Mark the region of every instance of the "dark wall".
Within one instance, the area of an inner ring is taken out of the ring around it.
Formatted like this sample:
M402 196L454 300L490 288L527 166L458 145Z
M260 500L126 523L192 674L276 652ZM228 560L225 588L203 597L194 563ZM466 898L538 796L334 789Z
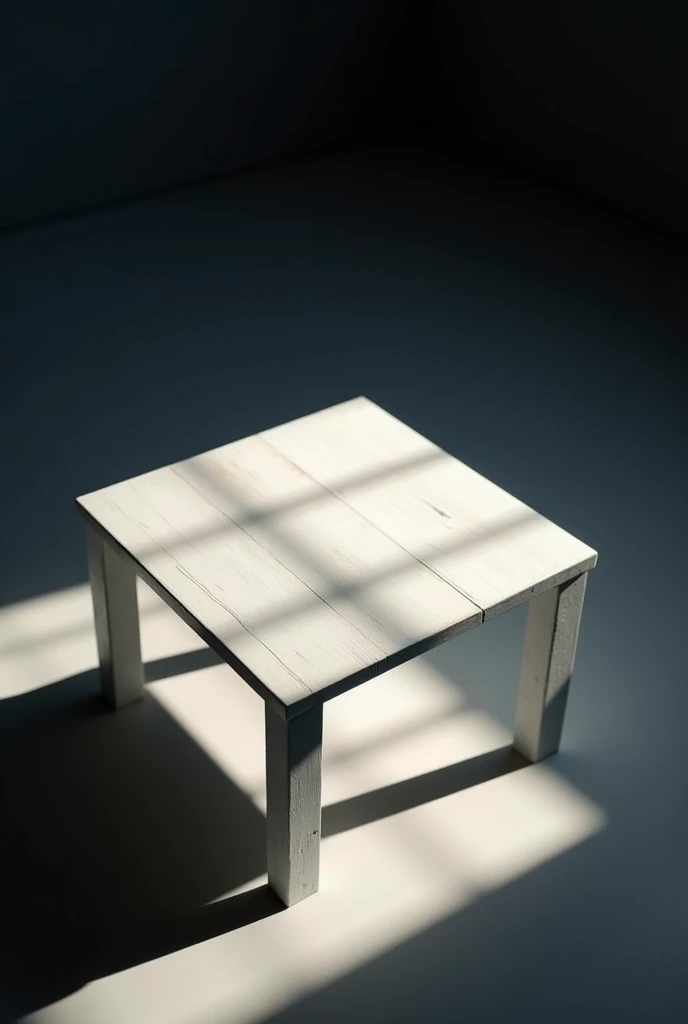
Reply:
M473 136L491 145L496 151L528 167L551 174L591 194L677 231L688 232L688 4L683 0L578 0L564 4L543 0L464 0L438 0L434 8L433 39L434 107L436 127L465 139Z
M0 55L0 224L14 223L190 180L272 158L411 127L418 108L412 49L418 46L421 6L414 0L288 0L183 0L178 4L154 0L124 0L94 4L79 0L30 0L12 5L4 15Z

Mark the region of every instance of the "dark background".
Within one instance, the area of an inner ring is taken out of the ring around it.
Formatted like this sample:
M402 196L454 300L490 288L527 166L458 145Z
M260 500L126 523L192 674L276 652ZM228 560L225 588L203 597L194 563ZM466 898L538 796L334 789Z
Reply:
M0 46L3 162L0 167L0 223L10 223L189 181L320 147L418 128L419 102L416 84L426 78L427 57L421 40L427 31L423 4L359 0L229 0L201 0L172 4L159 0L108 0L96 5L80 0L29 0L5 12Z
M440 0L432 5L431 30L432 40L433 120L438 130L461 138L473 133L492 147L495 154L564 181L598 199L654 221L673 231L688 231L688 134L686 130L688 87L688 5L678 0L581 0L574 2L487 0Z
M581 0L577 4L527 0L517 5L504 0L330 0L242 0L168 4L146 0L92 5L79 0L29 0L5 12L0 47L2 158L0 165L0 224L10 224L325 147L430 130L446 141L490 146L498 156L544 173L675 231L688 230L686 100L688 89L688 6L679 0Z
M682 1024L687 1018L686 752L685 344L688 333L686 218L686 9L682 4L408 3L142 3L22 5L4 17L2 75L0 299L3 467L0 602L5 605L85 581L86 567L74 496L359 394L366 394L601 552L591 580L562 749L549 764L604 811L608 824L603 833L293 1006L278 1020L502 1021ZM231 886L232 837L217 823L251 815L229 782L151 700L132 716L88 717L98 677L88 673L0 703L2 870L0 938L8 1019L40 1008L95 978L241 924L241 915L180 933L169 923ZM435 652L438 666L465 690L465 658L475 658L469 700L509 724L514 690L503 680L523 621L505 616L502 634L478 631ZM249 880L261 865L261 823L251 819L240 869ZM131 937L142 920L162 937L146 948ZM135 862L124 848L132 813L138 826ZM184 777L186 786L165 799L167 779ZM143 202L112 202L152 191L162 193ZM145 879L163 879L152 905ZM213 184L165 191L210 175ZM114 772L125 757L132 780Z

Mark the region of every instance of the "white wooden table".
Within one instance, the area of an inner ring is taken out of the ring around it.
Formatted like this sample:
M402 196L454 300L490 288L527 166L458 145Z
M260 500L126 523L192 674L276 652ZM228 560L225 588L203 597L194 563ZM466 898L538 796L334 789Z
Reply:
M559 744L588 571L595 565L597 553L363 397L339 405L78 498L77 505L86 520L90 571L103 693L116 709L143 696L143 680L135 583L137 573L266 701L268 875L270 884L288 906L317 891L319 867L322 713L324 702L522 602L530 601L515 730L515 747L533 762L553 753Z

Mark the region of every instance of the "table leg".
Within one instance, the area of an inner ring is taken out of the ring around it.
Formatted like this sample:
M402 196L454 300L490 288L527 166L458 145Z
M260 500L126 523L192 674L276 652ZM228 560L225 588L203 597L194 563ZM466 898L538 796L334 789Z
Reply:
M555 752L559 747L570 680L572 673L587 578L587 572L531 599L529 605L520 686L517 706L514 747L531 761L536 762Z
M113 707L118 709L143 697L144 687L144 676L141 653L135 570L91 526L86 524L89 568L103 697Z
M269 884L288 907L318 890L321 816L321 757L323 712L322 705L286 720L266 704L267 860Z

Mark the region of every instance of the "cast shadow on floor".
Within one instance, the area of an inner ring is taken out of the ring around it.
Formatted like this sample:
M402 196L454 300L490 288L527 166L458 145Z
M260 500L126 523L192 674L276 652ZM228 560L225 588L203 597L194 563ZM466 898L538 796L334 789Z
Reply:
M222 899L265 873L265 816L151 695L115 714L100 699L95 669L0 702L2 860L0 945L5 976L2 986L9 1021L63 998L89 982L204 941L283 910L282 904L265 884ZM524 760L506 748L323 808L323 836L333 835L525 766ZM211 651L194 651L147 665L148 681L218 663Z

